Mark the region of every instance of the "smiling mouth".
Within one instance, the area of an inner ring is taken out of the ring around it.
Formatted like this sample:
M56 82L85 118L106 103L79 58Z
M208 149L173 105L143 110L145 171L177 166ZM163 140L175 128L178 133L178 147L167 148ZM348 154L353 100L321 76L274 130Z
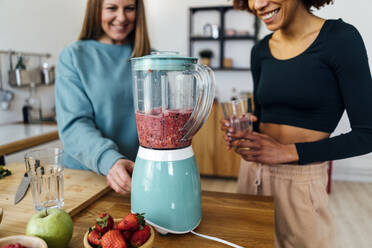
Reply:
M126 29L127 25L111 25L115 30L120 31L124 31Z
M280 8L274 10L261 15L262 16L262 20L265 21L270 20L272 18L279 12Z

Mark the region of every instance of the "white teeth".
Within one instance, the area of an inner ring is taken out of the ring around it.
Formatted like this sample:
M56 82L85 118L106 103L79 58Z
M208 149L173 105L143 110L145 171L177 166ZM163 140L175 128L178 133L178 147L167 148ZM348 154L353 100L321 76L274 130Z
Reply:
M279 9L277 9L267 14L262 16L262 19L265 20L272 18L273 16L279 12Z
M123 29L125 28L122 26L113 25L113 28L122 30Z

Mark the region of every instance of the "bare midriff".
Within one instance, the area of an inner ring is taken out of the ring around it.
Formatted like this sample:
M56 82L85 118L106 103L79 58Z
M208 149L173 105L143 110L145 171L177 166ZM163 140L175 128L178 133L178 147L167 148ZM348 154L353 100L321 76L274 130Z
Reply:
M280 143L285 144L290 144L302 142L309 142L318 141L329 137L330 135L329 133L320 131L313 130L292 126L280 124L266 123L260 123L260 133L262 133L270 136Z

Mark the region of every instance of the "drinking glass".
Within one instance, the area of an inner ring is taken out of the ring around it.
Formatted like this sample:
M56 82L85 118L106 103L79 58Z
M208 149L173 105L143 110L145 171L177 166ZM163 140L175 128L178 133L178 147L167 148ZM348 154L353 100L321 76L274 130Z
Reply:
M47 149L34 150L25 154L25 159L26 171L30 179L30 183L34 206L37 211L39 211L48 208L54 208L56 207L61 208L64 204L64 183L63 160L63 150L56 148L49 148Z
M230 121L230 124L236 133L243 132L251 132L253 129L251 118L249 99L246 99L240 98L238 99L226 102L222 102L221 104L224 116L225 119Z

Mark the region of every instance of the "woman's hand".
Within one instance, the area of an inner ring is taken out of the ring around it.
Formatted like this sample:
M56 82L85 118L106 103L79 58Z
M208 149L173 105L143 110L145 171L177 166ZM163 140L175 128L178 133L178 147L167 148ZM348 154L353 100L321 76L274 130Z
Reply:
M234 147L236 152L241 155L244 160L262 163L267 164L276 164L287 163L291 162L298 161L298 156L296 148L294 144L285 145L278 142L274 139L267 135L258 133L257 132L247 133L240 135L228 132L226 135L234 139L229 144Z
M131 189L131 177L133 170L134 164L135 163L131 161L126 159L119 159L113 166L109 171L107 177L107 184L114 190L118 193L124 195L126 195L130 193Z
M231 127L230 121L225 119L223 119L220 121L221 125L221 130L225 132L224 138L227 143L227 150L229 150L232 148L231 143L231 141L234 139L230 136L236 131ZM252 123L257 121L258 119L257 117L251 114L250 116ZM240 133L238 134L235 135L244 136L244 133Z

